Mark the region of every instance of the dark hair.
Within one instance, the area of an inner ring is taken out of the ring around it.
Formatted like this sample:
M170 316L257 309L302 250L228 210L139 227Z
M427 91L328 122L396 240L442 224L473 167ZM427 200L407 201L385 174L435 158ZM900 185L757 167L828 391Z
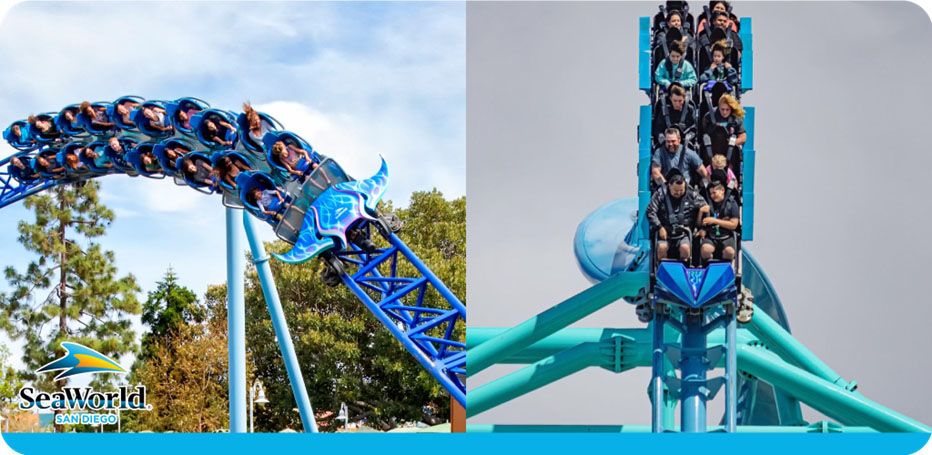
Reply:
M672 85L670 88L670 95L676 95L685 97L686 95L685 89L682 86L678 85Z
M681 173L677 173L677 174L672 175L669 179L667 183L671 185L677 184L685 182L685 178Z
M671 41L669 44L669 52L671 53L675 51L682 55L685 53L685 47L683 43L679 41Z
M668 14L666 20L668 23L672 18L674 16L680 17L681 21L683 20L683 17L679 10L671 10Z

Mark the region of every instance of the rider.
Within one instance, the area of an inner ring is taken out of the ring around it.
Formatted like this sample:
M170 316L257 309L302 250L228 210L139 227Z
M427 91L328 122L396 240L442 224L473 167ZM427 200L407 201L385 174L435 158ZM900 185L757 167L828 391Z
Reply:
M687 95L683 87L678 84L674 84L670 87L668 100L661 99L657 101L654 111L654 115L652 131L653 136L659 141L664 141L664 134L667 128L676 126L688 140L690 133L694 133L697 121L697 116L695 107L686 101Z
M737 70L730 63L725 60L725 56L729 51L727 44L727 40L720 40L713 45L712 50L712 62L709 67L699 78L700 84L704 84L710 81L724 81L730 90L736 89L739 83Z
M683 58L685 50L683 44L677 41L672 41L669 46L669 55L663 60L662 60L655 71L655 80L658 85L666 89L668 89L672 83L677 82L687 89L696 84L698 80L693 67L688 61Z
M694 171L707 180L708 174L698 154L681 143L681 134L677 128L668 128L665 132L665 143L664 147L656 149L653 154L651 168L651 180L656 184L660 182L666 182L665 176L673 169L677 169L681 175L685 177L686 183L690 185L695 185L699 182L692 182L690 175Z
M285 200L281 192L277 188L269 190L263 190L257 186L251 190L250 195L256 205L262 213L279 221L282 217L281 213Z
M656 245L657 259L662 260L667 258L669 253L675 253L678 259L684 261L689 260L691 252L690 237L690 229L698 224L698 218L701 213L700 209L708 204L695 189L689 187L683 174L679 169L673 168L666 177L666 184L653 194L646 211L646 215L652 232L656 232L658 241ZM671 252L670 243L675 247Z
M717 256L726 261L731 261L735 258L736 250L736 242L733 233L739 225L739 210L737 204L731 196L726 197L726 177L723 171L717 169L709 187L710 204L699 209L702 227L697 234L702 239L700 251L703 261L707 262Z

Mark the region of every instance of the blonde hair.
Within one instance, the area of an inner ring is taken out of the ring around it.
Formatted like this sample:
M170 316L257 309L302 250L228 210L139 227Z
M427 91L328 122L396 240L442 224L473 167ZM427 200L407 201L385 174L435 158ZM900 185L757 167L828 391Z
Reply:
M734 97L728 94L723 94L720 98L718 104L720 105L724 102L730 106L733 114L740 118L743 118L745 114L745 111Z
M727 165L727 160L725 156L721 154L715 154L711 159L711 164L713 169L724 169Z
M712 50L713 54L717 50L722 52L724 56L728 56L730 50L728 46L728 42L726 38L713 43Z

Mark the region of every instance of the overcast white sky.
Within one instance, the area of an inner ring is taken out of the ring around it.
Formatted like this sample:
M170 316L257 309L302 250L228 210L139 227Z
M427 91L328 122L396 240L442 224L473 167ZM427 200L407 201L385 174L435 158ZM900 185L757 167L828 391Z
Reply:
M465 195L465 6L460 3L342 3L202 2L198 3L36 2L15 5L0 22L0 126L31 114L55 110L81 100L112 100L127 93L160 100L194 95L220 108L238 110L246 99L309 141L316 149L336 159L351 175L361 179L378 171L380 154L387 159L392 179L386 198L404 207L412 191L439 188L448 199ZM225 282L224 212L219 196L207 196L165 181L115 176L100 179L102 200L118 214L102 245L115 252L120 273L134 273L145 295L171 264L184 284L202 296L208 285ZM19 202L0 211L0 267L12 265L21 270L35 256L24 251L16 241L18 220L33 220ZM4 141L0 146L0 157L14 152ZM271 228L263 231L265 239L274 238Z
M915 4L891 2L735 2L735 13L754 18L755 86L743 101L757 108L757 165L755 237L747 246L764 267L782 299L794 335L847 380L856 380L865 396L927 424L932 423L928 324L932 313L924 288L932 246L926 239L932 219L927 188L930 165L926 76L932 70L930 18ZM577 225L592 211L613 199L636 196L636 176L638 107L648 100L637 88L638 17L655 14L658 2L520 3L476 3L467 6L468 112L468 288L471 326L512 326L591 286L577 268L571 245ZM647 391L649 368L618 374L592 368L469 419L471 423L555 424L648 424L651 419ZM579 327L641 327L631 306L620 302L581 321ZM498 365L470 378L470 389L519 367ZM722 399L710 404L709 423L721 417ZM803 415L811 422L823 418L806 407Z

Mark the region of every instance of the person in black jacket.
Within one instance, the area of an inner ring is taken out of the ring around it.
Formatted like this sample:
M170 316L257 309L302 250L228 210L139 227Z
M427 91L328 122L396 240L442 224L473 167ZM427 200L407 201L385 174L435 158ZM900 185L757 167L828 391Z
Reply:
M736 253L736 242L733 233L738 228L740 216L737 204L732 197L726 197L725 175L716 175L709 187L709 195L711 203L699 209L700 223L702 227L696 234L702 238L700 252L702 259L707 262L716 256L727 261L734 260ZM719 170L716 174L724 174Z
M684 261L690 258L691 248L689 235L691 228L697 226L701 208L707 205L705 199L694 189L687 186L685 178L679 169L673 168L667 176L666 185L660 188L654 193L646 210L646 214L651 230L657 233L656 251L658 260L666 259L670 253L677 253L676 258ZM673 245L672 252L670 245Z

